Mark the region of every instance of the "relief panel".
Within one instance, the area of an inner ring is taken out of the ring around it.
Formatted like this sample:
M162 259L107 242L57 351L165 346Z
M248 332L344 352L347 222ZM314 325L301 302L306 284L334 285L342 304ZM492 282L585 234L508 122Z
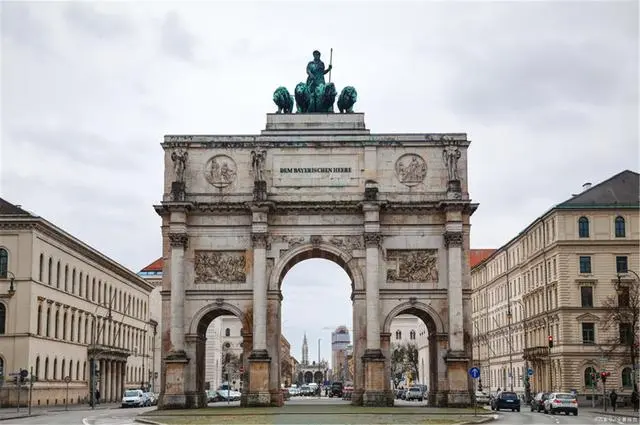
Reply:
M413 282L422 283L431 282L435 283L438 282L438 249L430 249L428 250L388 250L386 263L387 265L387 282Z
M244 251L196 251L194 264L195 274L195 284L218 283L246 283L246 259Z

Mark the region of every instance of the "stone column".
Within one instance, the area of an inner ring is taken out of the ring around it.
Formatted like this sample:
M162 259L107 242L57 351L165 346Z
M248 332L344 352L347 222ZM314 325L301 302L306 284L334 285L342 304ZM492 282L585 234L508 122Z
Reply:
M388 332L380 333L381 337L381 350L385 358L384 376L388 377L384 381L384 390L387 396L387 406L394 406L395 395L392 388L390 379L391 375L391 345L390 341L391 337L391 333Z
M256 205L252 207L252 231L251 235L253 255L253 268L252 272L253 282L253 330L252 335L253 349L249 359L249 385L247 399L247 406L271 406L270 381L270 367L271 359L269 355L267 344L267 278L266 274L267 228L268 206ZM279 346L269 348L279 350Z
M176 354L180 354L184 353L184 293L185 288L184 281L184 254L188 238L186 233L169 233L171 248L171 328L170 335L172 348L172 352Z
M363 406L386 406L388 402L384 382L390 378L385 376L385 360L381 350L380 331L379 286L380 271L379 256L382 237L380 233L379 214L379 206L374 202L370 202L363 205L364 221L364 237L366 248L366 276L365 280L366 296L366 313L367 323L366 327L367 347L363 356L365 377L365 390L363 396Z
M445 243L447 248L448 270L448 284L449 350L447 354L447 369L449 390L447 404L452 407L470 405L471 399L468 371L470 360L465 349L462 279L462 254L463 238L461 221L450 222L450 217L447 217L447 230L444 235Z
M366 306L366 300L364 291L354 291L352 295L353 313L353 350L354 372L353 380L354 384L354 389L352 397L352 404L358 406L363 405L363 397L365 381L364 372L363 355L366 350L366 317L367 313Z

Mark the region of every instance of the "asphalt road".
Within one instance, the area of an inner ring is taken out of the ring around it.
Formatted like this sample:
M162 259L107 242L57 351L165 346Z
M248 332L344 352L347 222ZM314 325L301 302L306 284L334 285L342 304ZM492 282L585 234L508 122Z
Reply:
M638 424L638 420L632 421L636 418L618 417L611 415L604 416L588 411L584 409L579 411L579 416L560 414L554 415L542 413L530 412L529 409L524 409L520 412L492 412L498 414L498 419L492 424L501 425L513 424L532 425L591 425L598 424L602 425L607 424Z
M76 410L53 412L41 415L16 419L11 419L6 421L0 422L0 425L11 425L15 424L36 425L128 425L139 424L134 421L135 416L144 412L155 409L155 407L148 407L146 408L130 408L124 409L120 408L89 410Z

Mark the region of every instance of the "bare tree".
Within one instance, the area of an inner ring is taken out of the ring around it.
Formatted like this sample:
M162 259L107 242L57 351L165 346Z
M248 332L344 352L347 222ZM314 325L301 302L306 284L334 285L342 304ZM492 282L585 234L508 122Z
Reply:
M602 350L609 354L618 354L627 360L635 370L639 359L639 342L638 327L640 323L640 282L635 281L628 285L619 278L616 286L617 296L608 297L603 303L603 307L606 309L602 329L610 336L606 342L606 347ZM635 381L633 384L635 390L637 384Z
M294 380L293 379L292 372L292 367L291 363L288 358L283 358L281 361L281 376L285 378L288 384L289 383Z
M405 351L405 368L412 373L413 379L415 381L419 381L419 361L418 350L416 345L411 343L407 343Z
M403 376L404 368L404 364L405 354L406 348L402 345L397 345L392 348L391 361L391 370L395 389L401 381Z

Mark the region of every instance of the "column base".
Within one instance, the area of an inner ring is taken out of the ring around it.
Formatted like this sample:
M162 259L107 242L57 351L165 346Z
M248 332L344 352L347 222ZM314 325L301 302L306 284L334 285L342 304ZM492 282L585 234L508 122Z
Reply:
M470 391L449 391L447 395L447 407L468 407L472 405L471 396Z
M270 405L273 407L280 407L284 406L284 398L282 392L282 391L275 390L271 390L270 393Z
M250 355L248 359L249 365L249 388L247 392L246 403L246 407L267 407L272 406L272 395L269 389L269 374L271 358L269 356L267 350L254 350Z
M471 390L468 373L468 368L470 364L470 360L467 353L460 351L449 351L446 358L448 381L447 402L447 406L452 407L467 407L472 405Z
M191 409L207 407L206 394L200 394L193 392L187 392L189 393L173 394L161 393L158 403L158 410L187 409Z
M364 390L360 389L354 389L354 390L351 397L351 405L356 406L362 406L363 404L363 398Z
M389 391L385 391L385 359L381 349L366 349L363 358L365 377L365 387L362 399L362 406L371 407L385 407L389 406Z
M447 185L447 199L451 200L455 200L460 199L462 198L461 185L461 184L460 180L450 180Z

